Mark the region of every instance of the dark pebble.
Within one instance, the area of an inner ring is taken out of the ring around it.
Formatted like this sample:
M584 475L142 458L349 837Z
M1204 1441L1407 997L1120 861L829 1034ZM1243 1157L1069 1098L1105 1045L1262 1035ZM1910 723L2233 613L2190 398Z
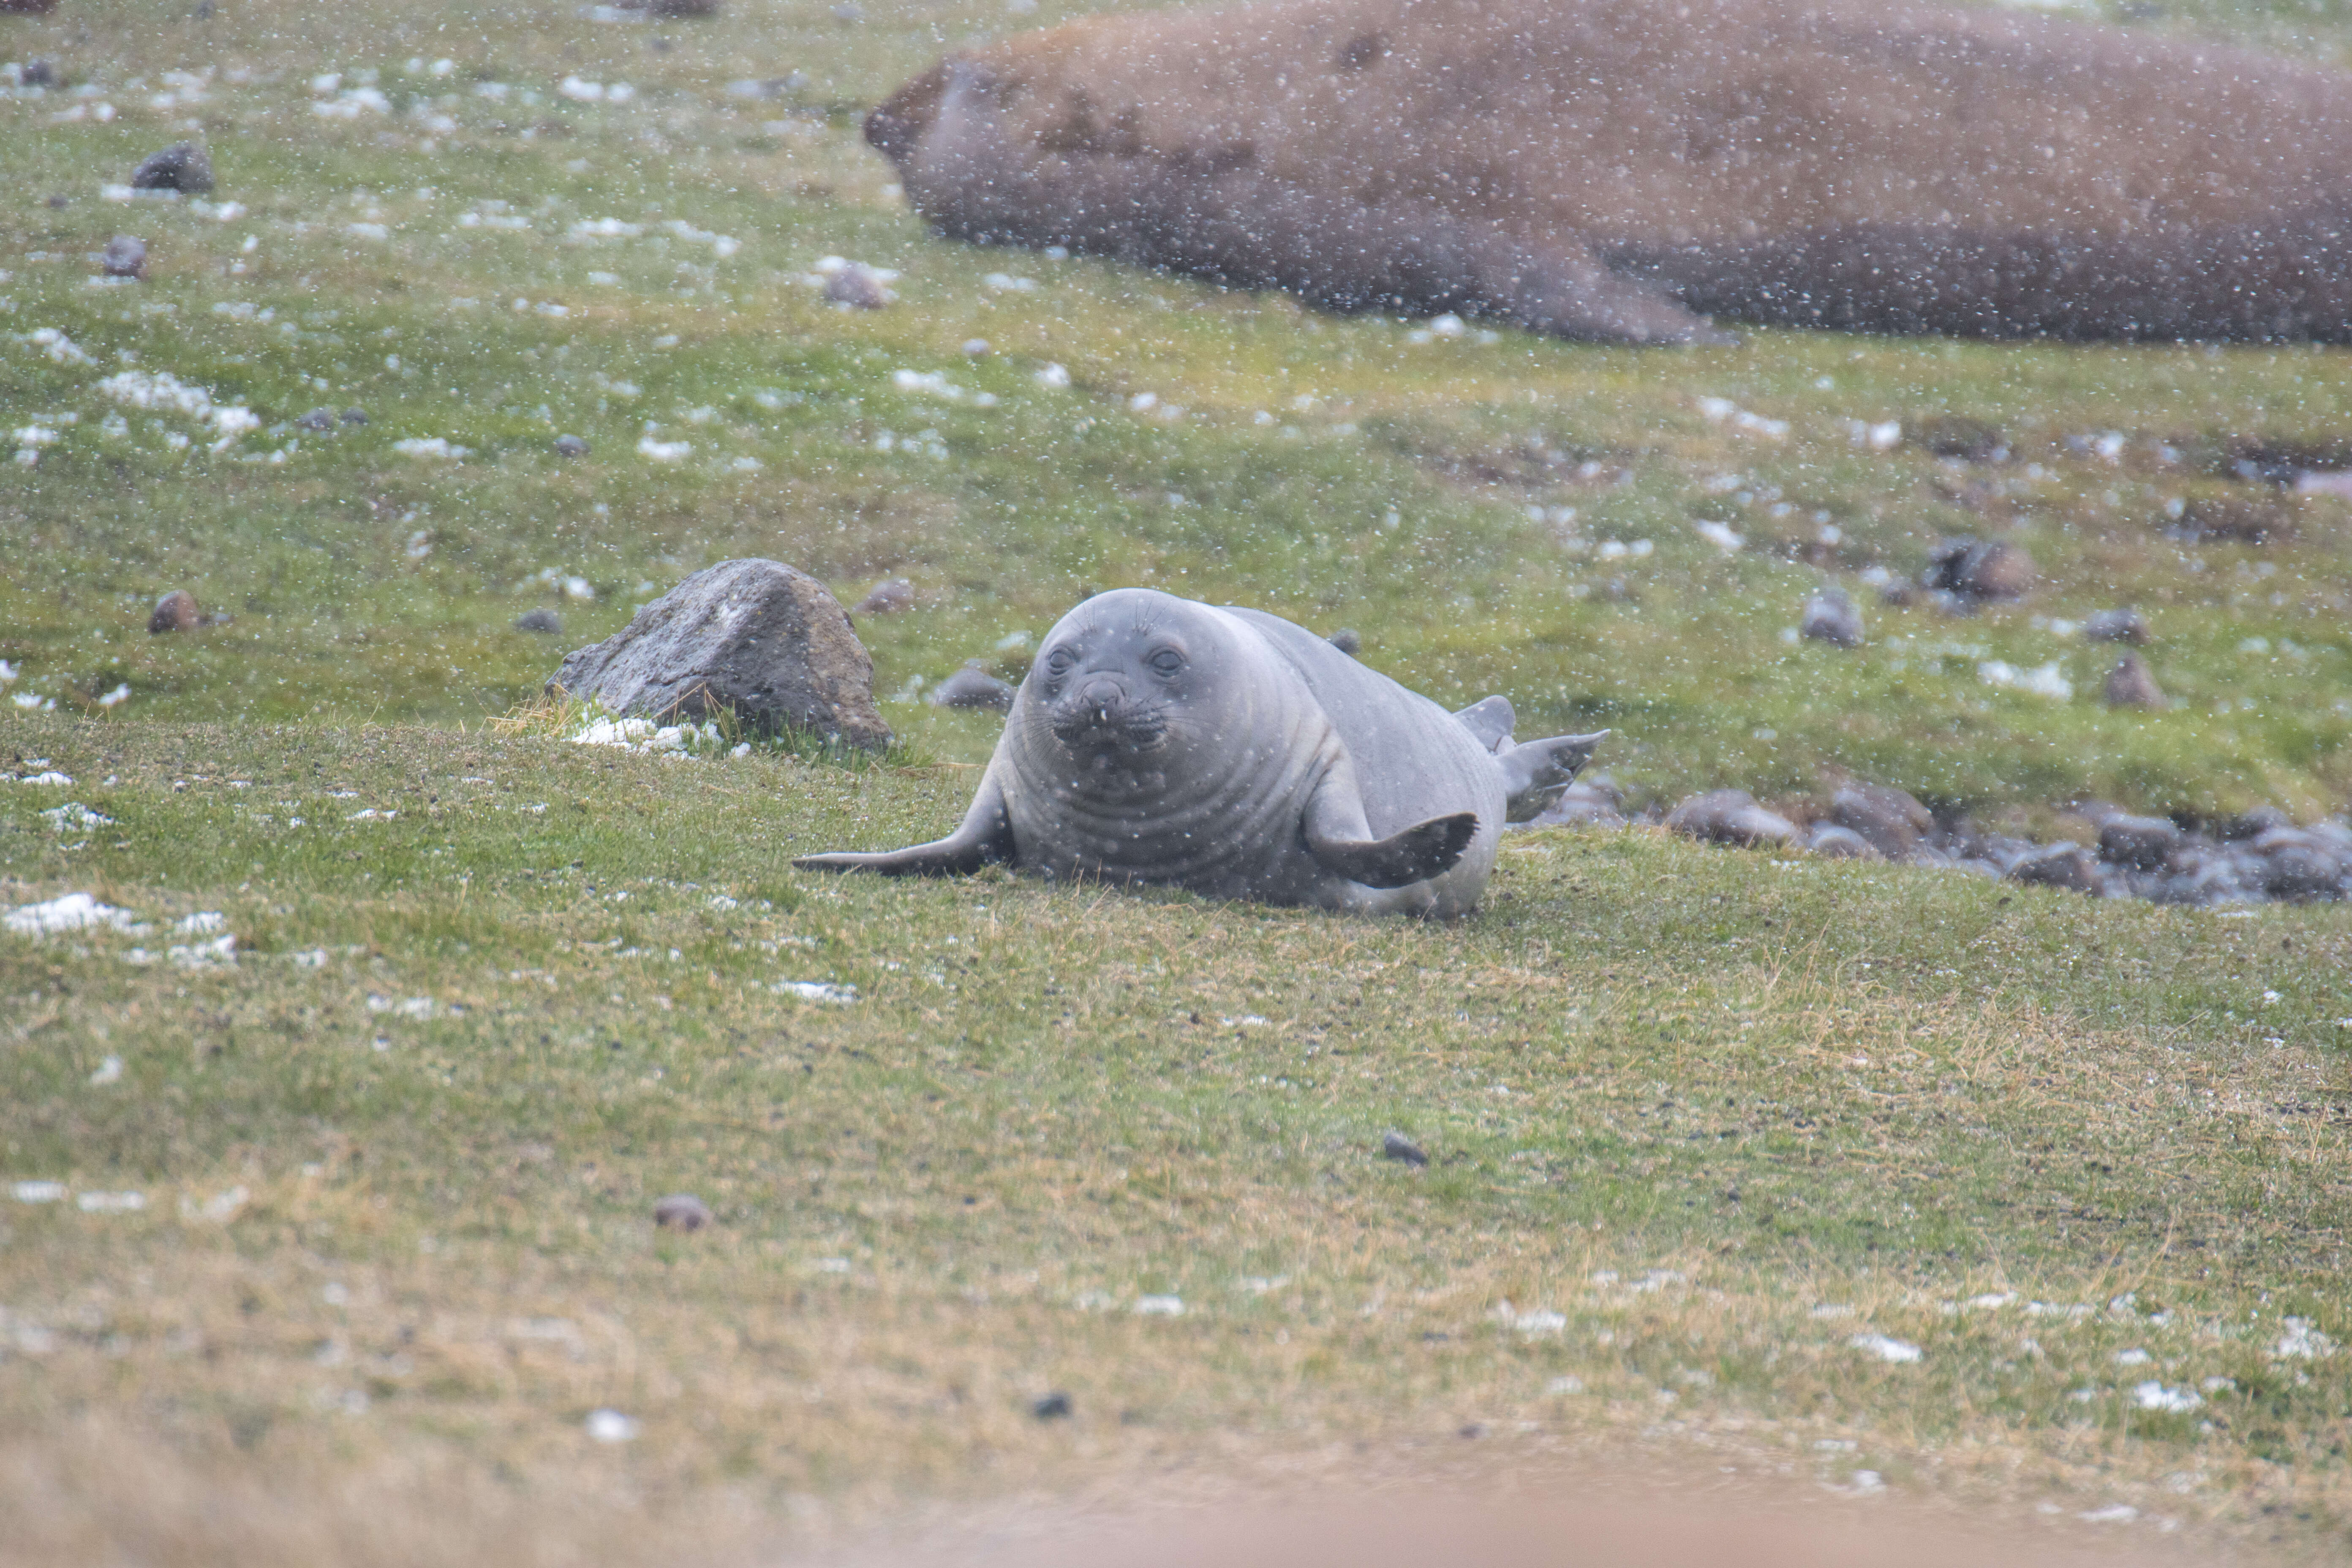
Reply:
M1073 1402L1067 1393L1056 1391L1036 1398L1031 1405L1032 1416L1040 1421L1046 1421L1070 1418L1074 1413Z
M2084 623L2082 635L2088 641L2123 643L2138 646L2147 643L2149 634L2147 621L2137 611L2128 608L2116 608L2095 613Z
M2015 863L2007 872L2009 879L2023 883L2060 888L2081 892L2095 892L2100 885L2097 864L2089 851L2074 843L2061 843L2043 847Z
M148 625L150 635L160 635L194 630L202 623L197 600L185 589L177 589L164 595L153 607Z
M1864 639L1864 630L1860 612L1846 594L1832 588L1813 595L1805 605L1799 630L1804 638L1827 642L1836 647L1849 648L1859 647Z
M689 1232L697 1231L713 1223L713 1215L709 1207L697 1196L688 1194L676 1194L662 1198L655 1205L654 1216L658 1226Z
M1741 847L1785 844L1796 836L1795 826L1786 818L1766 809L1742 790L1717 790L1686 799L1667 815L1664 825L1671 831L1707 842Z
M591 447L584 439L575 435L564 434L558 437L554 443L554 449L559 455L568 458L574 458L588 455Z
M2167 819L2118 813L2108 816L2100 826L2100 858L2105 861L2135 870L2154 872L2164 868L2184 837L2179 828Z
M26 88L53 89L59 85L60 78L54 62L45 58L37 58L26 63L20 69L18 85ZM57 205L57 199L52 197L52 204Z
M1850 828L1826 822L1815 824L1803 845L1810 853L1825 858L1870 860L1881 858L1879 852L1860 834Z
M134 189L177 191L191 195L205 195L215 189L215 178L211 162L204 147L193 142L182 142L158 151L141 162L132 173L130 183Z
M977 660L972 660L933 688L925 700L931 705L946 708L987 710L1009 711L1014 700L1015 688L987 673Z
M319 432L331 432L336 426L337 421L334 411L321 407L310 410L299 416L294 422L297 427L307 431Z
M526 611L513 622L514 629L529 633L561 634L562 627L559 615L551 608L539 607Z
M2137 653L2126 653L2106 677L2103 688L2103 698L2108 707L2147 710L2163 710L2168 701L2144 659Z
M1880 854L1891 859L1904 858L1934 826L1933 815L1917 800L1899 789L1871 784L1851 784L1837 789L1832 803L1832 820L1861 836Z
M2035 576L2034 563L2023 551L2004 542L1961 539L1945 541L1931 552L1929 567L1921 579L1924 586L1971 601L2001 600L2020 598L2032 588Z
M872 268L859 263L851 263L826 279L823 294L831 302L860 309L877 310L890 304L893 297L882 279Z
M1429 1163L1429 1157L1421 1148L1399 1131L1390 1131L1383 1135L1382 1154L1385 1159L1405 1163L1415 1168L1425 1167Z
M369 423L369 416L364 409L358 407L349 407L344 410L340 416L341 422L348 425L363 426Z
M1361 635L1354 628L1341 628L1333 632L1328 639L1331 645L1340 652L1352 658L1360 654L1362 644Z
M126 235L117 235L109 241L102 255L101 268L105 277L138 279L145 277L147 267L147 247L142 239Z
M898 613L912 608L915 599L914 585L905 578L891 578L877 582L851 610L853 614L878 615Z

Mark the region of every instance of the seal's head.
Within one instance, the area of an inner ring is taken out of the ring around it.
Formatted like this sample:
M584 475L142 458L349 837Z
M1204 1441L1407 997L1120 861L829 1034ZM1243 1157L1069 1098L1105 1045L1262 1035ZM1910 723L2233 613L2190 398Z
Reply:
M1124 773L1161 768L1169 756L1221 728L1215 721L1227 696L1221 677L1230 661L1234 631L1214 610L1160 592L1130 589L1097 595L1070 613L1047 634L1024 689L1031 736L1059 752L1081 773Z

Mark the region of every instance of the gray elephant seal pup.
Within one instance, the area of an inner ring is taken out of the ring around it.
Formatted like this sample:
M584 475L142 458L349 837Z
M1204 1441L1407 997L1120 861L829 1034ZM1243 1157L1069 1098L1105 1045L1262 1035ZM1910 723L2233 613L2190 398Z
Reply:
M1761 323L2000 338L2352 340L2352 74L2183 37L1907 0L1271 0L1253 6L1104 15L952 55L873 111L866 135L895 163L913 205L945 235L984 243L1068 247L1252 288L1282 288L1330 309L1481 313L1567 338L1628 342L1719 342L1708 313Z
M1087 599L1054 626L1021 686L992 759L961 825L950 837L893 852L823 854L795 860L800 868L905 875L965 875L994 861L1058 878L1173 885L1213 898L1447 918L1469 912L1491 874L1503 822L1535 816L1567 787L1606 732L1514 744L1510 704L1494 696L1456 715L1366 667L1305 629L1263 611L1208 605L1151 590L1122 589Z

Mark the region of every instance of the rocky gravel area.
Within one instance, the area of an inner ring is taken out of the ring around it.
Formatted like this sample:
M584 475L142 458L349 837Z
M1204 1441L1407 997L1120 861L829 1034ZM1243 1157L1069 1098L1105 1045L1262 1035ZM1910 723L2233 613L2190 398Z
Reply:
M1629 809L1614 782L1603 773L1578 781L1542 816L1521 826L1617 828L1653 822L1685 837L1727 847L1787 850L1822 858L1894 862L2116 898L2183 905L2336 901L2352 899L2352 817L2341 813L2303 825L2273 806L2216 818L2144 816L2098 800L2071 803L2063 815L2080 826L2080 837L2038 840L1981 828L1962 814L1940 816L1904 791L1868 783L1842 783L1825 797L1760 803L1745 792L1727 788L1694 795L1667 809Z

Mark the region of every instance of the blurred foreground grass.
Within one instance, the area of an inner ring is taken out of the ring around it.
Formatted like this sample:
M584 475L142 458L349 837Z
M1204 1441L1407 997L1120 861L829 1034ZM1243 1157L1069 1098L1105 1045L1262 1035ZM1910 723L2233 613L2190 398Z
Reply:
M11 785L0 802L0 888L88 890L146 927L0 941L0 1176L60 1187L0 1193L0 1443L127 1430L197 1463L331 1495L352 1477L449 1472L529 1511L588 1490L625 1515L695 1521L719 1505L857 1519L945 1499L1201 1470L1336 1481L1446 1464L1465 1429L1494 1446L1480 1468L1532 1477L1578 1457L1726 1466L1775 1489L1885 1485L2001 1511L2114 1510L2324 1559L2346 1542L2347 1130L2339 1018L2352 1012L2352 942L2336 910L2277 907L2216 916L1934 875L1693 849L1648 831L1515 837L1484 915L1444 928L982 879L952 884L806 879L785 861L812 846L911 838L961 807L967 769L846 771L768 756L698 763L411 728L104 726L43 717L21 721L67 786ZM59 1531L132 1508L103 1463L37 1507L19 1464L12 1507ZM693 1191L718 1216L697 1235L656 1230L654 1199ZM109 820L60 831L36 810L66 794ZM601 1407L635 1422L635 1441L600 1445L583 1426ZM1426 1170L1381 1157L1392 1128L1427 1151ZM1070 1395L1067 1422L1029 1414L1052 1391Z
M353 1477L432 1479L399 1522L488 1557L501 1509L588 1561L671 1553L690 1524L1212 1472L1363 1478L1453 1462L1539 1478L1577 1454L1732 1464L1767 1484L2099 1511L2327 1561L2351 1529L2344 1318L2347 938L2340 911L2129 909L1886 868L1792 866L1628 836L1515 839L1484 915L1441 930L1000 881L912 886L799 878L793 850L911 841L952 821L991 737L982 719L885 704L931 768L842 772L778 758L668 764L483 730L640 599L727 555L786 559L855 597L885 574L914 580L918 609L861 621L886 698L978 656L1017 674L1022 646L1090 588L1139 581L1364 631L1369 661L1446 700L1507 691L1534 730L1612 725L1612 769L1638 791L1804 789L1833 765L1992 816L2095 791L2145 808L2340 805L2352 715L2344 512L2228 477L2246 442L2325 446L2348 428L2342 353L2299 349L2025 348L1757 333L1739 351L1642 354L1328 318L1108 267L929 242L855 136L858 110L995 10L735 3L717 22L600 26L564 5L68 5L0 25L0 59L55 58L68 89L0 100L0 424L34 462L0 461L0 658L14 669L0 761L72 786L0 785L0 905L89 890L153 930L0 942L0 1178L63 1184L61 1202L0 1201L0 1498L24 1557L87 1562L148 1502L167 1521L217 1517L221 1486L276 1485L271 1520L332 1518ZM1813 586L1915 572L1955 531L2018 542L2043 570L2032 598L1965 621L1873 605L1857 653L1783 641ZM2106 659L2062 627L2122 601L2147 613L2170 711L2116 716L2095 697ZM237 210L103 197L146 151L201 132ZM264 421L237 441L100 389L120 374L168 375ZM1849 422L1996 426L2005 461L1856 445ZM889 310L839 312L805 280L828 254L900 270ZM215 910L240 944L234 967L174 963L173 921ZM120 230L148 240L148 282L93 287L87 255ZM229 624L150 639L147 606L184 584ZM2264 542L2187 539L2170 504L2263 521ZM719 1216L692 1237L654 1231L651 1199L685 1188ZM1984 684L1992 659L2070 679L2067 701ZM372 1560L351 1510L295 1558ZM1706 416L1715 396L1790 426L1779 438ZM1377 1157L1391 1127L1430 1151L1424 1172ZM584 1435L600 1406L641 1424L627 1444ZM805 1002L781 982L855 986L856 1003ZM562 639L510 629L542 605L564 616ZM299 415L358 406L368 423L305 431Z

